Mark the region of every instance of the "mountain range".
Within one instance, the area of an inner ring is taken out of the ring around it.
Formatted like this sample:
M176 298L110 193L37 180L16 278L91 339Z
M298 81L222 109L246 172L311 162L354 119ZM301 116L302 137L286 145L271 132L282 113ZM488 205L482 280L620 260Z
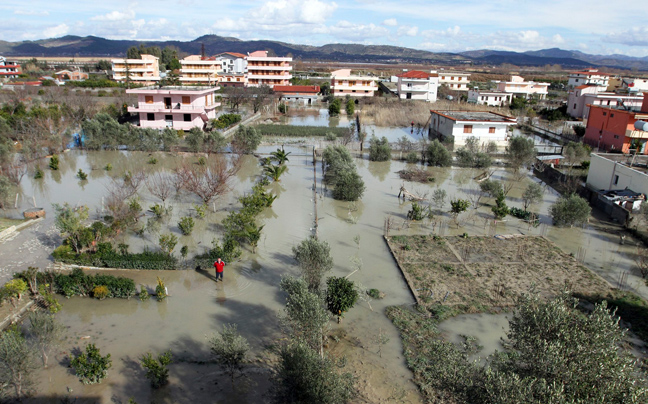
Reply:
M0 40L0 55L9 56L58 57L95 57L100 58L123 57L129 47L143 44L162 47L173 46L188 54L200 54L203 44L206 54L212 55L223 52L235 52L244 53L259 50L267 50L272 54L281 56L290 55L295 59L308 61L317 60L358 63L416 63L454 65L491 65L510 64L520 66L533 66L560 65L564 68L583 68L596 66L623 69L648 70L648 57L632 57L624 55L592 55L577 51L564 50L556 48L523 52L514 52L491 50L479 50L454 53L440 53L387 45L331 44L319 46L300 45L268 40L245 41L236 38L206 35L190 41L160 41L114 40L91 36L82 37L70 36L32 41L10 42Z

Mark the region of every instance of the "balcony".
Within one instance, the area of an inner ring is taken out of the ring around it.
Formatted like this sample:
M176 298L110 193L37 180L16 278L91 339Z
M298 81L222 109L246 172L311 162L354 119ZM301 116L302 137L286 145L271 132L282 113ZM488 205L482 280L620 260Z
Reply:
M346 90L367 91L377 91L378 87L374 85L341 85L337 84L332 87L332 88L339 91Z
M633 130L626 130L626 137L634 139L648 139L648 132L645 131L632 129Z
M281 80L289 80L292 78L292 74L258 74L250 73L249 71L248 75L248 79L251 80L255 79L262 80L270 80L274 79Z
M264 70L285 71L290 71L294 68L293 67L289 65L252 65L248 64L248 70Z
M147 104L143 103L138 105L128 106L128 112L139 113L183 113L181 114L188 113L201 114L208 110L212 110L221 105L219 102L215 102L211 105L205 106L182 105L172 104L170 109L162 103L157 103Z
M403 92L428 92L431 90L429 86L413 86L409 87L405 85L402 85L400 91Z

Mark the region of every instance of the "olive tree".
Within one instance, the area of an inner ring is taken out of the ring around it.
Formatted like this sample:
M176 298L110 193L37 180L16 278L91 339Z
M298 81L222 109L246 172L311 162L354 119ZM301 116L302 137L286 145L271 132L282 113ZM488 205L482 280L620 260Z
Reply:
M337 317L339 323L343 314L355 305L359 296L357 291L353 282L343 277L329 277L327 281L326 302L328 310Z
M301 241L299 245L292 248L294 257L300 268L310 291L318 294L323 275L332 269L333 265L333 260L331 256L329 243L321 241L313 237L309 237Z
M372 136L370 140L369 155L369 161L387 161L391 159L391 148L388 141L386 137L378 138L376 136Z
M33 373L36 368L35 352L17 328L11 328L8 330L0 333L0 395L19 399L24 396L33 383Z
M287 276L281 279L280 288L288 294L286 301L285 313L281 319L288 332L292 339L303 342L309 347L323 356L323 343L329 320L329 316L325 308L323 299L317 294L310 291L307 284L303 279L299 279Z
M232 146L232 150L236 153L241 154L250 154L254 152L257 148L261 142L262 138L262 134L258 131L252 127L248 126L240 125L236 131L231 142Z
M550 208L550 214L553 220L554 225L559 226L571 226L584 224L588 219L591 212L591 208L587 201L581 197L575 194L570 194L572 195L560 197Z
M233 383L235 372L241 370L242 365L249 350L249 345L246 339L238 333L237 324L228 324L223 326L223 331L215 334L210 341L211 353L216 356L217 363L225 367Z
M522 136L514 136L509 139L506 151L509 163L516 173L522 167L528 165L533 162L536 155L536 152L533 140Z
M354 376L349 372L342 373L336 368L340 367L328 356L321 356L307 345L299 342L282 346L279 352L279 361L276 367L276 373L274 379L272 394L274 403L296 403L344 404L350 402L356 394Z
M543 193L543 189L540 184L535 182L531 182L524 191L522 195L523 206L525 211L532 205L538 202L542 199Z
M58 323L52 314L41 311L36 311L29 314L29 331L30 337L35 347L37 347L42 356L43 364L46 368L48 365L48 357L51 349L60 343L63 337L64 328Z

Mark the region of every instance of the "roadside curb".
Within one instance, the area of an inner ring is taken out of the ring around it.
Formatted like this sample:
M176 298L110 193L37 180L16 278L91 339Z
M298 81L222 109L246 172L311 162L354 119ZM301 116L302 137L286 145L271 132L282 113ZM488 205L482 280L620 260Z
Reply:
M41 221L45 219L41 216L40 218L29 220L25 222L18 225L11 226L8 228L0 232L0 242L1 242L8 238L8 237L16 232L20 231L23 229Z

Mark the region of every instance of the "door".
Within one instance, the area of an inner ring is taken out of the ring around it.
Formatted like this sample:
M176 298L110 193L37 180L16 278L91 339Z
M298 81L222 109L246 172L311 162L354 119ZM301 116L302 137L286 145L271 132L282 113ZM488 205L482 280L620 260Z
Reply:
M171 97L164 97L164 101L165 109L171 109Z
M172 128L173 126L173 115L165 115L165 120L166 126Z
M406 99L412 99L412 93L406 93Z

